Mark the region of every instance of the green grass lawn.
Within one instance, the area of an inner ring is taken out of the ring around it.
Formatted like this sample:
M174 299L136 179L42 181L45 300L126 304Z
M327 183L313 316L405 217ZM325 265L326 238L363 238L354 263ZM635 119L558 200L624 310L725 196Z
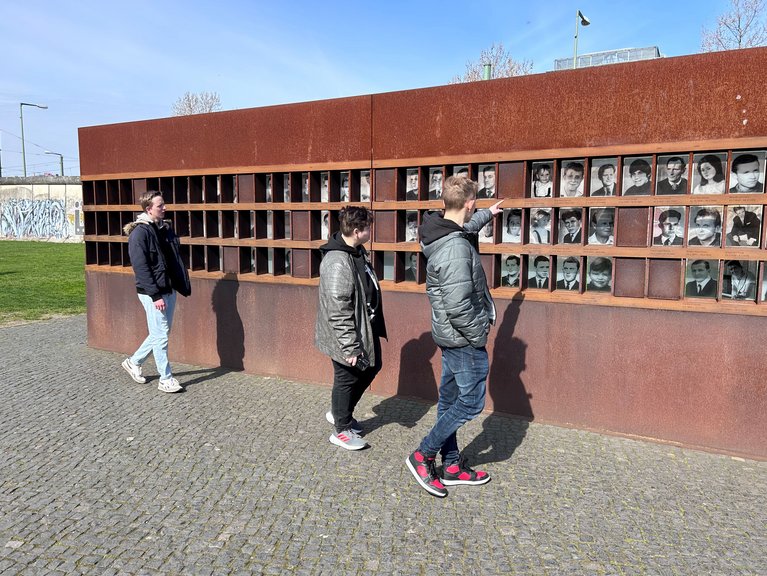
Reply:
M84 263L84 244L54 243L27 241L0 241L0 325L23 321L43 319L51 316L83 313L86 309Z

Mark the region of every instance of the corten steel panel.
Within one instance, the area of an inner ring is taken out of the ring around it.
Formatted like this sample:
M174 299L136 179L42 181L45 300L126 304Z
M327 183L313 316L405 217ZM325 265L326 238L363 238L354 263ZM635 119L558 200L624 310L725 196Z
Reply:
M374 95L373 106L373 140L374 160L429 157L604 146L630 143L647 144L664 142L764 136L767 131L767 115L760 112L767 106L767 95L757 71L767 69L767 49L760 48L602 66ZM541 122L541 117L552 117L557 121Z
M311 278L313 267L313 258L311 250L294 248L291 252L292 270L292 275L298 278Z
M615 296L640 298L644 298L645 270L645 259L641 258L615 258L615 271L614 292Z
M397 169L380 169L375 171L375 201L392 201L397 200L397 190L396 186L397 182Z
M255 176L252 174L243 174L237 176L237 187L238 201L242 203L254 202L256 201L255 186Z
M378 211L375 213L374 228L374 238L376 242L396 242L397 216L397 211Z
M500 163L498 167L498 174L496 186L499 198L525 198L525 181L524 162L508 162L506 163Z
M649 263L648 286L648 297L658 299L679 300L681 291L681 277L683 269L681 260L650 259Z
M767 371L767 360L760 340L752 335L764 332L765 318L718 315L715 322L706 314L585 306L539 302L497 300L498 320L487 345L491 360L486 408L545 421L661 439L763 458L767 457L767 395L762 375ZM316 288L202 279L193 279L193 296L179 299L170 345L170 360L210 366L225 365L260 374L274 374L328 385L333 381L330 363L313 345L317 300ZM389 340L382 343L384 369L372 386L375 393L435 398L440 372L440 355L430 336L430 308L425 294L386 293L384 297ZM132 275L87 271L89 346L130 354L146 335L145 315L136 298ZM179 374L181 382L205 378L195 371Z
M644 207L619 207L617 210L617 235L615 239L616 245L620 246L643 247L647 247L648 243L648 208Z
M224 168L362 161L370 161L370 96L355 97L304 103L248 109L83 128L78 129L82 176L128 173L179 172L202 169L215 173Z
M291 234L293 240L311 240L311 212L303 210L293 210L291 213L292 218L291 223Z

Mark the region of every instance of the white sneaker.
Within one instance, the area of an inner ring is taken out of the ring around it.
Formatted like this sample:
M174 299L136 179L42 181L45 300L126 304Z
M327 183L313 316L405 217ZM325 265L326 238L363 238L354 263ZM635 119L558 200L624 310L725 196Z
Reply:
M166 380L160 379L158 386L158 390L163 392L170 393L174 393L183 390L183 387L179 383L177 379L172 377Z
M354 432L350 430L346 430L338 433L330 434L329 441L334 444L348 450L359 450L365 448L368 444Z
M363 435L363 430L359 423L356 419L352 418L352 422L350 428L352 431L358 435ZM334 417L331 410L326 412L326 419L330 424L335 425Z
M142 384L146 383L146 378L142 374L142 370L141 366L136 365L129 359L131 358L126 358L121 365L135 382Z

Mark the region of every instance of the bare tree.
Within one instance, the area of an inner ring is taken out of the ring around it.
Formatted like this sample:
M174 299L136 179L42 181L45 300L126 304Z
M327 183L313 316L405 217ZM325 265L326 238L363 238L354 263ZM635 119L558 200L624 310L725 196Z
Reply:
M173 115L177 116L197 114L219 111L222 107L218 93L205 91L197 93L187 92L174 103L172 109Z
M712 30L703 28L701 46L703 51L707 52L764 46L767 42L767 22L765 22L765 9L764 0L730 0L730 11L719 16L716 27Z
M518 61L513 59L509 52L506 51L502 43L497 44L493 43L489 49L482 50L479 59L475 61L468 61L466 64L466 70L463 76L455 76L450 82L451 84L483 80L483 70L485 64L490 64L493 78L509 77L529 74L532 70L533 65L532 61L524 60Z

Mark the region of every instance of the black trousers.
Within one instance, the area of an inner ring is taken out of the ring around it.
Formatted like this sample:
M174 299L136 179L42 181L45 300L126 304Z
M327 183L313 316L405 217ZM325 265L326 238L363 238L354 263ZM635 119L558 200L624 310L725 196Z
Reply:
M365 370L361 370L350 365L332 360L334 371L334 381L331 396L331 408L335 421L336 432L350 429L354 410L365 390L369 387L382 366L380 341L378 337L374 337L376 363Z

